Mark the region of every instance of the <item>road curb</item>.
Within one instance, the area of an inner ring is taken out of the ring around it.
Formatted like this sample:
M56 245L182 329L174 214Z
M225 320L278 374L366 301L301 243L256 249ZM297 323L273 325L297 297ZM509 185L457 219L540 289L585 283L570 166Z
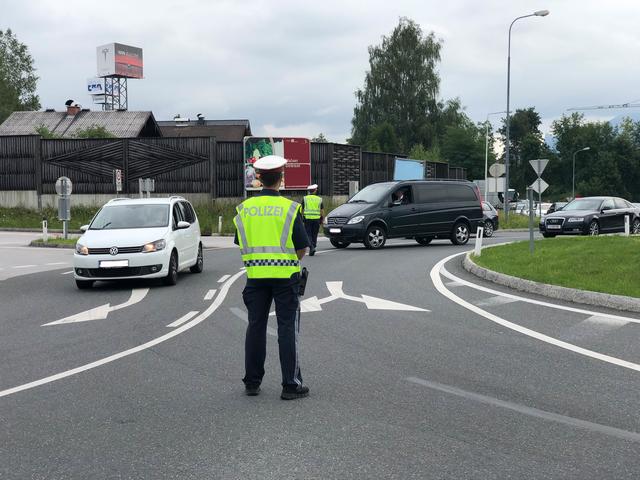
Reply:
M504 274L487 269L476 264L470 259L471 251L464 256L463 267L466 271L491 282L517 290L540 295L551 298L583 304L605 307L618 310L634 312L640 312L640 299L632 297L594 292L547 284L524 279Z

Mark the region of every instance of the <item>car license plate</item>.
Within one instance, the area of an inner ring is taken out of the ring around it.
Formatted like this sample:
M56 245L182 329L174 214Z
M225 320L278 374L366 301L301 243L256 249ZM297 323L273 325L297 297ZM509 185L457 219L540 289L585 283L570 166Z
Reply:
M129 261L127 260L104 260L99 262L99 267L102 268L113 268L128 267L129 265Z
M561 225L557 225L552 224L548 225L547 224L547 229L561 229Z
M331 233L341 233L341 229L339 228L330 228L329 231Z

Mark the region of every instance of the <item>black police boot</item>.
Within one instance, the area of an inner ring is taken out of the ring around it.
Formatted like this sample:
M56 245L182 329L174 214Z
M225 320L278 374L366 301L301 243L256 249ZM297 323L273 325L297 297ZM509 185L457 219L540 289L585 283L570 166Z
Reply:
M290 400L307 397L309 394L309 388L305 386L298 386L294 387L284 386L281 395L281 399L286 400Z
M316 251L314 247L313 249L310 249L309 256L314 256Z
M260 391L260 386L258 385L246 385L245 387L245 391L246 395L251 396L255 396L259 395Z

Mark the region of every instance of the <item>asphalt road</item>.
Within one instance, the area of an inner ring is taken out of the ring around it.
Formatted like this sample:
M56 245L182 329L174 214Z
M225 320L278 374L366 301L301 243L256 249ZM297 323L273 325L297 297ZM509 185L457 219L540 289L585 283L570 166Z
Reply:
M244 278L236 249L206 250L203 274L182 274L176 287L165 287L156 282L103 283L88 291L78 291L69 272L70 252L28 249L0 237L0 453L0 479L210 479L332 478L463 479L634 479L640 476L640 419L636 411L640 386L640 328L638 316L551 301L487 284L462 271L460 254L470 249L439 240L424 248L409 240L391 242L384 250L372 252L358 246L336 251L323 241L319 255L303 260L311 272L302 315L301 360L303 377L312 391L308 398L291 402L280 401L280 378L274 320L268 339L267 372L260 397L243 396L243 345L246 311L241 299ZM525 238L526 234L498 232L492 242Z

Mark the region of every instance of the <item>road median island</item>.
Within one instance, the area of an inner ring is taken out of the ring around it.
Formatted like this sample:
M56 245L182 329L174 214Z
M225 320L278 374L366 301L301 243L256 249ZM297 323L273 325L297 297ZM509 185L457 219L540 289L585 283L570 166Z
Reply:
M504 286L557 299L627 311L640 312L640 270L638 266L638 252L640 248L640 237L603 236L599 237L579 237L539 240L535 242L535 253L530 255L528 241L497 245L482 250L482 256L476 257L471 252L466 255L463 264L465 269L477 276Z

